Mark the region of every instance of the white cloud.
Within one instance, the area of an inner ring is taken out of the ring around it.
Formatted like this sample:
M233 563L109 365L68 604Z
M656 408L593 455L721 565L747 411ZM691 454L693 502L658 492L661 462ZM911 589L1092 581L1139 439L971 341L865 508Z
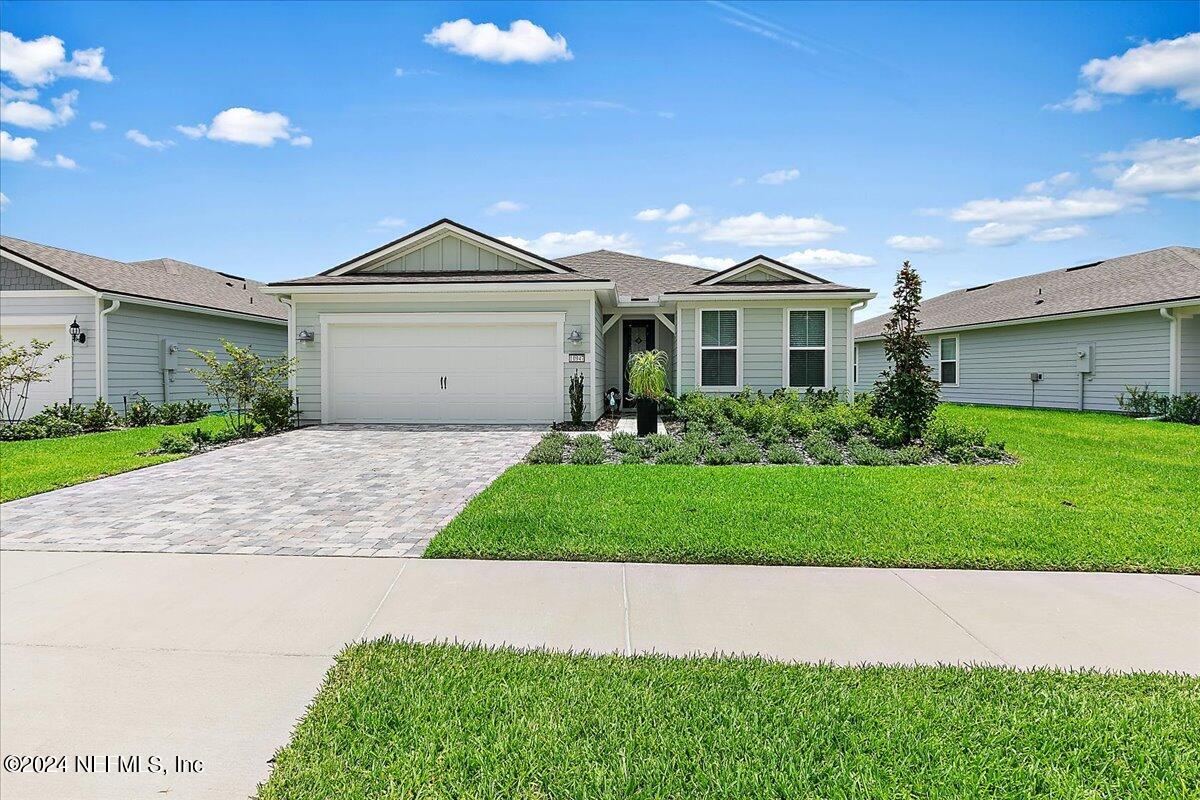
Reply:
M7 207L10 203L10 199L2 192L0 192L0 209Z
M136 129L130 129L125 133L125 138L142 147L158 150L160 151L175 145L174 141L168 140L153 140L145 134Z
M25 99L0 100L0 122L12 125L39 130L46 130L66 124L72 120L76 114L74 107L79 95L76 89L50 100L53 110ZM10 91L14 95L28 95L29 92L14 92ZM35 97L37 92L30 89Z
M760 246L767 247L796 245L825 240L835 233L843 232L845 228L818 217L795 217L785 214L770 217L760 211L747 215L722 219L703 233L702 238L708 241L729 242L745 246Z
M768 185L779 185L789 182L798 178L800 174L798 169L793 168L777 170L763 174L757 179L757 183Z
M638 212L634 218L640 221L661 221L677 222L691 217L695 211L687 203L680 203L669 209L657 208L649 208Z
M1116 164L1128 164L1113 178L1113 185L1117 190L1138 194L1152 194L1163 193L1169 196L1190 199L1200 199L1200 135L1195 137L1145 141L1137 144L1125 151L1104 154L1100 160Z
M191 139L199 139L205 136L208 127L202 123L194 126L178 125L173 126L176 131Z
M635 245L629 234L605 234L590 230L582 230L574 233L550 232L530 241L519 237L499 237L504 241L515 246L528 250L548 258L601 249L618 249L627 251Z
M73 51L71 60L67 60L64 42L57 37L46 35L34 40L24 41L7 31L0 31L0 69L24 86L40 86L52 83L59 77L72 77L109 83L113 76L103 64L104 48L96 48Z
M943 241L933 236L918 236L894 235L885 240L888 246L899 251L918 253L937 251L943 247Z
M675 263L715 270L725 269L732 266L737 262L731 258L710 257L684 253L674 253L663 256L663 260Z
M89 123L90 129L94 131L103 131L107 129L106 123L99 121L93 121Z
M1096 111L1103 107L1104 103L1100 97L1091 91L1078 88L1074 93L1062 101L1045 105L1045 109L1057 111L1071 111L1077 113L1083 113Z
M1104 189L1085 189L1071 192L1062 197L1052 197L1044 195L1021 196L1006 200L992 198L971 201L950 212L950 217L956 221L973 222L1029 222L1036 223L1060 220L1093 218L1112 215L1144 204L1144 199Z
M21 162L32 160L36 154L37 140L29 137L14 137L6 131L0 131L0 160L7 160Z
M983 246L1006 246L1014 244L1030 234L1035 230L1034 225L994 222L988 222L969 231L966 238L970 243Z
M1105 59L1093 59L1081 68L1081 76L1095 91L1126 96L1155 91L1173 91L1177 100L1189 108L1200 108L1200 33L1191 33L1178 38L1145 43L1122 54Z
M491 204L486 210L486 214L493 215L504 213L513 213L521 211L527 207L525 204L511 200L501 200Z
M379 220L375 225L375 227L382 228L395 228L404 227L407 221L403 218L388 216Z
M46 162L45 166L52 166L64 169L73 170L77 168L77 163L72 159L62 154L56 154L55 159L51 162Z
M817 248L794 252L782 257L783 262L795 267L814 266L830 268L842 268L870 266L875 264L876 260L869 256L832 249Z
M278 112L262 112L244 107L232 107L217 114L208 126L198 125L192 129L204 128L209 139L263 147L272 147L277 140L290 141L298 146L309 146L312 142L310 137L297 135L298 129L292 126L288 117Z
M1033 233L1029 237L1032 241L1041 242L1052 242L1063 241L1080 237L1086 235L1087 229L1081 225L1074 225L1070 226L1054 227Z
M1027 184L1024 188L1024 192L1030 194L1044 193L1074 183L1077 177L1075 173L1064 171L1043 180L1037 181Z
M4 84L0 84L0 100L6 101L13 100L25 100L29 101L36 100L40 94L36 88L16 89Z
M544 29L528 20L521 19L512 22L507 30L502 30L492 23L477 24L464 18L451 22L444 22L424 36L424 41L432 46L445 48L454 53L487 61L506 64L516 62L540 63L561 60L570 60L574 57L561 33L551 37Z
M394 75L397 77L411 77L421 75L437 75L438 73L432 70L424 69L416 69L416 70L397 67L394 71Z

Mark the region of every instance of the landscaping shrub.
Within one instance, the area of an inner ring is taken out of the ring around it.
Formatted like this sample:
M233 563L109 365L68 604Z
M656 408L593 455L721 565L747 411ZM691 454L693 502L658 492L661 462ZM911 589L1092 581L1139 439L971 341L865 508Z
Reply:
M705 463L709 465L729 465L735 463L735 459L731 451L718 447L709 447L705 453Z
M659 464L690 465L695 464L699 456L698 450L691 446L685 444L681 444L659 454L655 462Z
M621 457L620 462L622 464L640 464L645 463L640 452L641 451L632 451L624 453Z
M748 442L748 438L745 432L735 426L731 426L727 429L722 431L717 435L717 443L723 447L730 447Z
M915 465L924 462L930 455L929 449L921 445L907 445L892 452L893 462L898 465Z
M1126 385L1123 393L1117 396L1118 406L1126 413L1134 417L1162 416L1167 412L1169 397L1145 386L1141 387Z
M151 402L143 396L139 395L128 405L124 423L130 427L143 427L155 424L158 418L157 410Z
M730 452L735 462L741 464L761 463L763 454L761 449L748 441L742 442L733 444L730 448Z
M268 430L280 430L289 424L291 412L290 392L286 388L288 379L294 370L296 360L285 356L271 357L260 356L249 347L242 348L221 337L220 342L224 351L223 360L212 351L188 350L204 364L199 368L188 368L224 412L229 429L236 432L244 430L249 415L252 419L256 403L268 403L271 407L270 411L260 405L259 412L269 417L268 421L258 420ZM279 409L286 391L289 397L287 415L281 418Z
M821 431L815 431L803 440L803 446L808 455L819 464L826 465L839 465L845 463L842 454L837 448L830 437Z
M184 434L193 441L198 446L202 446L214 442L214 435L205 429L199 427L189 430Z
M947 448L944 453L945 457L952 463L962 464L969 463L974 460L975 452L970 446L963 444L954 444Z
M605 452L602 440L597 435L588 434L577 437L574 442L574 447L571 458L571 464L590 465L603 463L605 459Z
M190 399L183 402L185 418L184 422L193 422L201 420L211 413L211 406L207 401L196 399Z
M803 462L803 457L799 451L794 447L790 445L781 443L777 443L768 447L766 453L768 462L775 464L792 464Z
M44 429L40 426L29 421L24 421L13 424L4 424L0 425L0 441L15 441L37 439L45 437Z
M50 415L39 413L27 421L31 424L41 430L41 435L33 438L54 438L78 435L83 433L83 427L78 423Z
M1166 421L1196 425L1200 425L1200 395L1190 392L1170 397L1164 416Z
M196 446L196 442L188 436L174 432L169 432L164 434L160 439L158 448L159 452L180 454L192 452Z
M170 425L180 424L186 421L185 409L182 403L176 402L166 402L159 405L157 409L157 420L159 424Z
M578 425L582 423L584 408L584 379L582 373L576 370L570 380L568 392L570 404L570 411L573 424Z
M669 435L656 433L645 437L645 442L648 447L655 452L665 452L675 447L675 440Z
M567 438L564 434L557 432L552 432L545 435L531 450L527 457L528 462L534 464L557 464L562 463Z
M86 406L67 403L54 403L45 407L36 417L41 417L47 419L56 419L76 424L82 428L86 425L87 410Z
M874 444L863 436L853 436L847 444L847 450L854 463L866 466L887 466L896 463L894 455Z
M797 438L803 438L809 434L816 426L816 415L808 409L800 409L789 414L786 419L786 428L791 435Z
M98 399L93 405L87 407L83 423L84 430L88 432L97 432L117 428L120 424L120 416L116 409L102 399Z
M767 447L785 442L788 437L788 431L782 425L776 425L761 433L758 437L758 441L762 446Z
M611 435L610 442L616 451L622 453L629 453L634 451L639 448L639 443L637 437L633 434L623 431L618 431Z
M987 429L971 427L963 424L949 422L945 420L938 419L931 424L925 436L925 440L933 450L946 454L950 448L957 447L971 448L984 446L986 442Z
M841 404L830 408L818 414L815 419L815 428L822 431L835 441L845 443L865 422L864 416L847 405Z
M926 362L929 352L929 343L920 333L919 309L922 281L915 269L906 260L897 276L894 292L893 315L885 325L883 332L883 347L889 366L875 386L875 410L879 415L898 421L906 442L922 436L939 402L939 383L932 378L930 366Z
M275 433L293 427L295 420L294 398L291 391L285 387L269 385L260 388L254 395L251 401L250 417L268 433Z

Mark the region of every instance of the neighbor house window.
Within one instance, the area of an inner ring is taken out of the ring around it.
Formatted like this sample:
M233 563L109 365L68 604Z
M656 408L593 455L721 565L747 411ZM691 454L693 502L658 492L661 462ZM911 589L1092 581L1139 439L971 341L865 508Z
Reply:
M827 312L823 310L790 310L789 314L788 335L788 386L800 388L814 387L823 388L827 382L826 366L827 344Z
M942 384L948 386L957 386L958 382L959 367L958 360L958 336L953 336L939 338L939 379Z
M738 383L739 338L738 333L738 310L702 310L701 315L701 362L700 366L701 378L700 383L702 387L736 387Z

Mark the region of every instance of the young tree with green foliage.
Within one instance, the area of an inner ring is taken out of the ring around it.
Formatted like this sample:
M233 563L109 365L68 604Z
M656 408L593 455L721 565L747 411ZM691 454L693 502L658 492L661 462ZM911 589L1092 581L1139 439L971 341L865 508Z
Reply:
M220 341L226 358L222 359L213 351L188 350L203 362L203 367L188 369L204 386L209 394L226 413L227 422L234 433L240 435L253 423L249 418L256 408L262 409L265 401L286 394L290 404L290 394L287 390L287 381L295 367L295 360L285 356L265 357L253 352L250 347L242 348L223 338Z
M930 351L929 343L920 333L919 307L921 300L922 279L909 262L905 261L897 276L893 295L892 316L883 329L883 347L889 366L875 385L876 409L879 414L899 422L906 441L921 438L939 402L939 383L932 378L931 369L925 361Z
M69 357L65 354L43 359L44 352L52 346L52 342L34 339L25 345L19 345L0 336L0 410L6 423L15 424L21 420L28 400L29 388L32 383L49 381L53 367Z

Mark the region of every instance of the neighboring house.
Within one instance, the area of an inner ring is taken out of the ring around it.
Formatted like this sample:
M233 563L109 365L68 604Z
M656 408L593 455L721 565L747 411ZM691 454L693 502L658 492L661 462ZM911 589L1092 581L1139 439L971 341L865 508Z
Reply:
M1117 397L1129 384L1165 393L1200 392L1200 248L1169 247L959 290L927 300L921 306L922 329L931 346L930 363L942 385L942 398L952 402L1117 411ZM857 389L868 392L886 365L881 336L888 314L860 322L855 328Z
M101 396L121 411L124 401L139 394L156 403L208 397L199 382L186 369L201 364L187 349L220 351L221 337L264 354L281 355L286 351L287 309L277 298L263 294L257 282L167 258L126 263L0 236L0 336L12 341L46 340L53 343L46 356L65 354L70 357L53 368L48 382L32 384L25 417L54 402L92 403ZM73 322L79 326L79 335L73 338L70 331Z
M875 295L868 290L838 285L760 255L721 273L605 250L551 260L448 220L441 220L312 277L271 284L264 290L290 299L290 343L299 365L295 379L303 420L312 423L460 422L465 423L542 423L569 418L568 384L575 371L583 375L586 420L603 414L606 389L623 390L625 362L630 352L656 347L670 354L670 382L675 391L735 392L744 387L772 391L782 386L831 388L849 392L848 357L853 311Z

